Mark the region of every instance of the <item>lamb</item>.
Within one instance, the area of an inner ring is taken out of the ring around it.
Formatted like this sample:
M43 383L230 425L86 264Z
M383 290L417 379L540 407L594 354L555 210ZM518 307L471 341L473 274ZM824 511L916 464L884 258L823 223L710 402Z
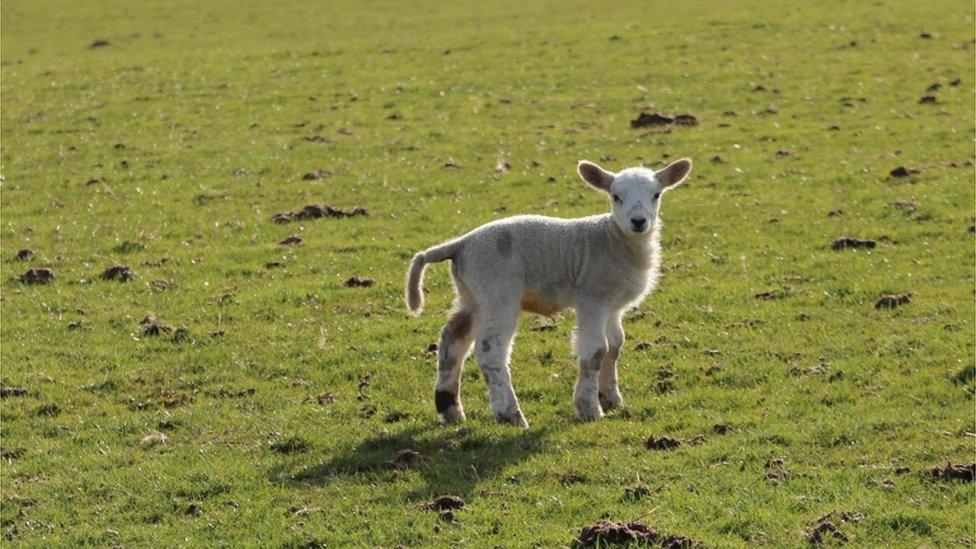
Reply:
M640 166L612 173L585 159L578 164L579 177L611 198L611 213L575 219L562 219L532 215L515 216L488 223L458 238L439 244L415 255L407 273L406 302L409 312L417 316L423 309L422 279L426 265L451 258L451 274L457 295L454 308L440 334L435 395L436 410L448 424L466 419L460 399L461 370L472 345L487 385L492 414L497 422L528 427L511 382L509 359L520 310L550 316L566 308L576 308L578 319L574 340L579 369L573 397L575 412L582 421L592 421L623 402L618 386L616 364L624 339L621 317L629 309L637 306L655 286L659 274L661 222L658 215L662 194L680 184L693 168L690 159L681 159L656 172Z

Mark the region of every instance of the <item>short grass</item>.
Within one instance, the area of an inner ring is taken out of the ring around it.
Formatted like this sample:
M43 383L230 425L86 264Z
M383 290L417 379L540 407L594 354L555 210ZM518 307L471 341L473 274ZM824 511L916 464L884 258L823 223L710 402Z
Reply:
M117 544L568 546L583 525L600 519L637 520L714 545L801 545L815 519L833 510L861 513L861 521L838 526L857 545L939 546L974 538L974 485L931 481L924 469L974 459L974 83L973 4L959 1L805 2L480 2L6 1L2 5L2 383L29 391L2 400L2 530L7 541L36 545ZM495 218L522 212L574 217L607 210L606 201L576 178L575 161L588 157L612 169L687 156L697 161L692 179L665 199L664 270L659 290L629 316L621 377L627 410L587 425L573 420L570 398L576 370L568 345L572 313L542 332L538 318L525 317L512 359L516 387L531 427L525 431L493 425L476 367L469 363L462 389L469 420L462 428L439 425L432 400L433 360L425 356L451 302L446 266L429 269L427 313L410 319L402 307L402 276L412 253ZM274 224L269 216L313 203L367 207L370 216ZM641 108L694 114L701 123L666 132L628 127ZM421 505L446 492L468 503L449 524ZM49 285L25 286L15 278L35 265L50 267L57 278ZM145 336L139 321L149 312L186 333ZM417 468L397 470L384 463L404 447L426 456ZM872 250L830 250L830 242L843 235L877 240ZM99 273L117 262L131 266L138 278L128 283L100 280ZM687 441L674 451L647 451L642 442L653 434ZM911 293L912 304L876 311L874 301L884 293ZM771 480L767 463L777 458L791 475ZM345 288L351 275L376 279L372 288ZM168 441L144 448L139 441L157 431ZM888 176L897 165L920 170L907 178ZM638 481L648 486L643 498L624 495ZM276 244L291 234L305 239L293 248ZM332 176L306 181L302 174L321 169ZM34 249L33 260L15 260L20 248Z

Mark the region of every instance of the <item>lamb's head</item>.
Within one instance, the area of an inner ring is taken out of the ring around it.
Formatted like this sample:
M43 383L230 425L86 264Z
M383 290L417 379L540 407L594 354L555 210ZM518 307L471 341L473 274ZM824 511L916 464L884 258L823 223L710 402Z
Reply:
M648 233L655 223L663 193L683 182L691 170L692 164L691 159L683 158L658 171L654 171L643 167L629 168L616 173L607 171L594 163L584 160L579 162L578 171L582 179L594 187L608 194L612 202L612 214L615 222L625 234L639 235Z

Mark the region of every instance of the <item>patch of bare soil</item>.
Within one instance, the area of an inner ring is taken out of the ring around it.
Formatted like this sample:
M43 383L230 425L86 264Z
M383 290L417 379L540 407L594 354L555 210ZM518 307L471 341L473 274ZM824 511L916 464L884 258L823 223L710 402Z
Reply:
M52 270L47 268L31 268L19 277L20 282L26 284L48 284L55 278Z
M645 442L645 448L652 450L669 450L681 446L682 442L677 439L665 436L660 437L656 437L652 435Z
M30 259L34 257L35 253L32 249L25 248L18 251L16 255L16 259L20 261L25 261Z
M281 240L278 244L287 246L300 244L304 240L298 236L290 236Z
M965 482L973 482L976 475L976 462L964 463L955 464L947 463L945 467L938 467L928 470L927 474L936 480L945 481L959 480Z
M123 265L115 265L108 268L100 275L103 280L116 280L121 282L125 282L133 280L136 278L136 274L129 266Z
M358 206L350 210L347 210L326 204L310 204L297 211L274 214L271 218L275 223L286 223L295 220L315 219L324 217L339 218L362 216L367 216L368 212L365 208Z
M784 296L783 292L776 290L767 291L755 294L754 297L761 300L773 300L780 299Z
M363 277L353 276L346 280L343 284L347 287L370 287L375 284L375 280L367 277Z
M875 304L875 309L889 308L893 308L913 302L909 294L887 294L880 297Z
M105 39L96 39L91 43L89 47L93 49L104 47L110 45L109 41Z

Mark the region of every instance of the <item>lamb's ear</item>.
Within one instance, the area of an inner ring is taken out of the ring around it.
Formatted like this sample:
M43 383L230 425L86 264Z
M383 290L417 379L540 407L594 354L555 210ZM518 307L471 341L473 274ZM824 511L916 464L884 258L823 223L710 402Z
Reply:
M692 161L686 157L673 162L663 169L655 173L656 178L663 186L666 189L676 186L684 180L690 172L692 168Z
M586 160L581 160L578 164L578 173L583 180L596 188L605 192L609 192L612 183L614 179L614 174L605 170L596 164Z

